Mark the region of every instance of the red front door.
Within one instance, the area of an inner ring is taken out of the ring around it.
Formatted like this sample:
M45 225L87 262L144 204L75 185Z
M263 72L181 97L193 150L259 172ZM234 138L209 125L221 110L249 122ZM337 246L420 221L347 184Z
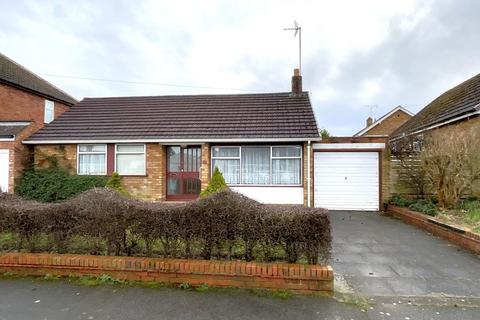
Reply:
M192 200L198 198L201 188L201 183L199 174L201 163L201 147L191 147L169 146L167 149L167 170L166 174L167 178L166 189L167 200Z

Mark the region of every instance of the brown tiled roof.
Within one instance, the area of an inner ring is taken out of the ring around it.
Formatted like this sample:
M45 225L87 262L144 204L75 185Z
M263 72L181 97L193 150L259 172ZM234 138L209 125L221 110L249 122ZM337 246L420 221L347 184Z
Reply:
M22 88L22 89L33 92L42 96L63 102L68 105L72 105L78 102L74 98L35 74L12 60L6 56L0 53L0 82L6 83L13 86Z
M123 140L133 140L218 139L239 139L318 138L319 134L308 94L293 96L289 93L267 93L261 94L211 95L125 97L99 98L86 98L63 114L56 120L30 137L27 141L33 142L38 141Z
M464 115L467 115L480 110L480 73L444 93L434 100L408 121L396 130L391 136L393 138L397 137L430 127Z

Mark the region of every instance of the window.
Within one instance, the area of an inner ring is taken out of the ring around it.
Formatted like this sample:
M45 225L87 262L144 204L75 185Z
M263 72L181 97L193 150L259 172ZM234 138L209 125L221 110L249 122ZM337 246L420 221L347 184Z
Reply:
M218 167L224 176L225 180L228 184L247 185L297 185L301 184L301 146L243 146L241 147L212 147L212 168Z
M272 184L301 184L301 147L272 147Z
M83 145L78 145L78 174L87 175L106 175L106 149L107 149L105 144L85 144Z
M121 145L116 145L116 167L115 171L122 175L146 175L145 164L145 144L123 144Z
M45 100L44 113L44 123L49 123L53 121L54 119L54 103L53 101Z
M240 184L240 147L213 147L212 152L212 168L218 167L222 173L227 184Z

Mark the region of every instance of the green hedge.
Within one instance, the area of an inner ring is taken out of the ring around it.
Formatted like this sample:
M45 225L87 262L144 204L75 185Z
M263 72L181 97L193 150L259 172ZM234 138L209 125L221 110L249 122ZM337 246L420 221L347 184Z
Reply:
M58 167L53 169L30 169L26 170L21 178L16 182L15 189L15 193L26 199L35 200L43 202L56 202L68 199L78 194L95 187L105 187L107 181L105 177L95 176L83 176L71 175L65 170Z

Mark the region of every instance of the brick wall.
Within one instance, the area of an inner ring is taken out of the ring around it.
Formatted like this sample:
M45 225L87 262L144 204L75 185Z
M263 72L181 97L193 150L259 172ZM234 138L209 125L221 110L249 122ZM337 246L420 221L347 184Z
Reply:
M9 142L0 142L0 149L8 149L10 154L9 178L9 192L13 192L14 184L15 179L19 177L26 166L31 163L31 157L32 147L27 146L22 144L22 141L44 126L44 110L45 98L40 96L17 89L0 83L0 121L28 121L32 123L18 135L16 137L15 141ZM68 110L68 106L58 101L54 101L55 111L55 119L64 112Z
M314 207L314 160L313 147L311 148L310 153L310 172L308 172L308 154L307 147L308 143L304 143L303 148L303 153L302 157L303 159L303 179L304 201L304 205L308 206L308 175L310 175L310 206Z
M333 293L333 269L329 266L277 263L262 263L239 261L185 260L136 257L94 256L78 255L56 254L7 253L0 256L0 271L26 275L33 275L86 276L84 275L99 276L106 274L118 279L138 281L153 281L164 283L180 284L185 283L196 286L207 284L213 286L220 286L249 288L284 289L300 292L318 292Z
M206 143L208 144L202 144L201 149L201 170L200 174L201 184L201 190L203 191L208 185L210 181L211 175L211 156L210 158L211 153L210 144Z
M145 199L160 200L165 200L166 192L166 179L165 175L166 169L166 147L156 143L146 144L146 175L138 176L123 176L122 181L125 188L136 197ZM34 153L34 162L36 167L41 168L48 168L50 164L48 158L53 156L57 158L58 164L64 168L68 169L71 174L77 174L77 145L73 144L67 145L36 145Z
M393 114L371 129L362 135L364 136L373 135L389 135L392 133L404 123L409 120L412 116L400 110L398 110Z

